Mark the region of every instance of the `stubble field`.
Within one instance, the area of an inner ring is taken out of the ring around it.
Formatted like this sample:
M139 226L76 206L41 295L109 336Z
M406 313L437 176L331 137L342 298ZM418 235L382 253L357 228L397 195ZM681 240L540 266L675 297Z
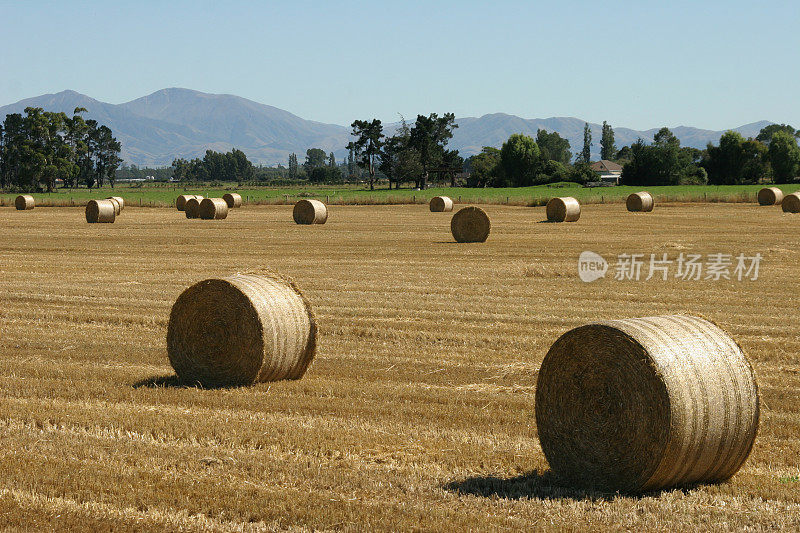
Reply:
M800 528L800 311L795 297L800 287L800 217L748 204L678 204L658 206L652 214L628 214L620 204L586 206L578 223L543 225L544 208L486 206L493 223L489 240L482 244L453 244L449 229L450 214L428 212L425 206L334 206L324 226L295 226L289 206L244 207L222 221L188 220L172 209L127 208L113 225L88 225L78 208L0 209L0 527L16 530L205 530L338 529L367 530L493 530L510 528L710 530ZM723 326L741 344L756 369L762 397L761 427L752 455L730 483L635 496L580 493L553 480L537 439L533 406L537 371L550 345L568 329L595 320L677 313L701 314ZM265 268L292 277L305 292L319 318L320 336L317 357L303 380L212 391L176 387L166 355L166 328L171 305L185 287L202 279ZM613 280L613 265L605 280L584 284L577 276L577 257L590 249L613 261L619 253L763 255L757 281Z

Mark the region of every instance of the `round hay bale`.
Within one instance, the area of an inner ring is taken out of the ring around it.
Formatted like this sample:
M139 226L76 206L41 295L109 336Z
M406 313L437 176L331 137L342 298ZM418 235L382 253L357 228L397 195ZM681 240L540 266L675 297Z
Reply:
M113 196L106 199L113 199L117 201L119 203L120 207L120 212L124 210L125 206L125 203L123 198L118 196Z
M783 212L792 213L800 213L800 193L797 192L786 195L781 202L782 210Z
M429 205L431 212L448 212L452 211L454 205L452 199L446 196L437 196L432 198Z
M115 222L117 209L114 202L106 199L107 200L91 200L87 203L85 212L86 219L88 223L111 223Z
M186 204L189 200L193 198L197 198L198 202L202 200L204 196L196 195L185 194L183 195L179 195L176 200L176 207L178 211L185 211Z
M205 198L200 202L199 213L199 218L206 220L220 220L226 218L229 210L228 205L222 198Z
M193 219L199 218L200 210L200 202L204 199L201 197L193 196L187 200L184 207L186 218Z
M577 221L580 217L581 208L579 203L574 197L558 197L550 199L546 206L546 213L548 221L553 222L570 222Z
M15 206L16 210L30 210L34 209L35 205L35 201L33 196L29 195L20 195L15 198Z
M663 316L603 322L570 330L555 342L544 359L538 377L535 398L536 419L541 446L553 472L572 485L611 491L640 492L729 479L741 467L752 449L759 423L759 397L754 373L738 344L719 327L703 319L689 316Z
M242 198L240 194L236 193L226 193L223 197L223 199L227 204L229 208L240 208L242 205Z
M462 209L455 213L451 220L451 231L453 236L457 242L462 243L485 242L490 234L491 224L488 215L480 208L474 206L470 206Z
M774 187L768 187L760 189L757 196L759 205L764 206L781 205L784 195L781 189Z
M317 335L316 321L308 303L295 285L282 280L261 275L237 274L223 279L206 279L186 289L173 305L168 325L167 342L169 360L181 380L187 383L199 383L204 386L247 385L260 382L302 378L315 354Z
M294 221L298 224L325 224L328 217L328 213L326 205L321 201L310 199L304 199L297 202L293 209L293 215Z
M110 197L106 199L111 202L114 206L115 210L115 214L116 216L120 215L121 211L121 205L117 199L113 197Z
M631 212L651 212L654 207L654 201L652 196L649 192L643 191L637 193L633 193L627 197L626 202L627 210Z

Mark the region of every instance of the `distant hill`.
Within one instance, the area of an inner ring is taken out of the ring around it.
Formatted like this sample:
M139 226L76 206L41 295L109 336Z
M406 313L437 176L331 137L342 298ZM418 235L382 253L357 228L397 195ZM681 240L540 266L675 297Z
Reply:
M40 107L48 111L62 111L69 114L78 106L88 109L86 116L110 127L122 145L122 156L128 162L143 166L169 165L176 157L191 158L203 156L206 150L226 151L238 147L254 162L270 165L286 163L290 153L297 153L301 161L307 148L315 147L334 152L340 161L346 154L345 146L350 140L348 127L306 120L286 111L232 95L209 94L187 89L169 88L123 104L108 104L71 90L30 98L0 108L0 120L8 113L21 113L27 107ZM582 147L584 121L578 118L558 117L543 119L525 119L512 115L496 113L478 117L459 118L450 147L459 150L464 157L478 153L484 145L499 147L512 133L523 133L534 136L539 128L557 132L570 141L574 153ZM681 126L671 129L684 145L703 149L709 141L717 143L723 132ZM632 143L641 138L650 142L659 128L639 131L613 125L618 148ZM733 128L747 138L755 136L770 121L762 121ZM598 158L601 124L590 124L593 137L593 156ZM387 131L394 131L398 124L388 124Z

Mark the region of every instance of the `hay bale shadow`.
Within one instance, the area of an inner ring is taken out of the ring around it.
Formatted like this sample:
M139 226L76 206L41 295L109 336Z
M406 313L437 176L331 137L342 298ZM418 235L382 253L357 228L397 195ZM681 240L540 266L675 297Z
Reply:
M535 471L511 478L502 478L494 476L478 476L451 482L445 485L443 489L463 495L470 495L494 499L498 498L514 500L527 499L553 500L564 499L600 501L608 501L614 498L612 494L566 486L555 477L550 470L543 473Z
M204 386L197 382L187 382L182 380L176 375L167 375L165 376L155 376L138 381L131 386L136 389L141 388L184 388L207 389L212 390L217 389L240 388L241 386L234 385L218 386Z
M681 488L664 490L635 494L625 494L608 492L571 486L560 480L549 470L542 473L535 471L511 478L502 478L494 476L478 476L447 483L443 488L448 491L463 495L470 495L484 498L518 500L526 499L553 500L569 499L579 501L603 502L612 500L620 496L639 498L659 496L662 492L670 492L678 490L686 494L698 485Z

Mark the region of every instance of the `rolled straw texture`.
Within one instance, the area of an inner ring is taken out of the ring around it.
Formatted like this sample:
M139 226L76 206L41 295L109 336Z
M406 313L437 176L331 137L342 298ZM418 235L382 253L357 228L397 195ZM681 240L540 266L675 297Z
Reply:
M115 213L116 216L120 215L121 211L121 205L117 199L112 197L105 199L109 201L114 205Z
M223 200L225 201L229 208L238 208L242 206L242 198L240 194L236 193L227 193L223 196Z
M15 206L16 210L29 210L34 209L35 205L35 201L33 196L29 195L20 195L15 198Z
M555 222L570 222L577 221L580 217L581 210L579 202L575 198L569 197L563 197L561 198L553 198L547 203L546 212L548 221Z
M169 360L181 380L188 383L199 383L204 386L248 385L253 383L286 379L299 379L304 375L316 352L317 325L310 307L298 288L289 282L263 275L237 274L223 279L207 279L188 288L179 297L173 306L168 324L167 343Z
M204 198L200 203L199 214L200 218L206 220L219 220L224 219L227 217L229 209L227 203L221 198Z
M796 192L786 195L781 202L782 210L783 212L792 213L800 213L800 193Z
M764 206L780 205L784 196L782 190L776 187L767 187L759 190L758 195L758 201L759 205Z
M202 200L202 198L192 197L187 200L184 209L185 214L186 218L191 219L195 219L199 218L200 214L200 203Z
M454 205L452 199L446 196L437 196L432 198L429 204L431 212L449 212L453 210Z
M113 199L117 201L119 203L120 207L120 211L124 211L125 206L124 197L114 196L106 199Z
M654 207L654 201L652 196L649 192L643 191L637 193L633 193L627 197L626 202L627 210L631 212L651 212Z
M779 205L783 200L783 191L776 187L765 187L758 191L758 205Z
M451 231L455 240L460 243L485 242L490 234L491 226L490 220L487 214L480 208L473 206L469 206L458 211L451 219Z
M184 211L186 204L190 199L194 198L198 198L198 202L204 198L202 196L185 194L183 195L179 195L176 199L176 207L178 211Z
M86 206L85 213L86 219L88 223L114 223L116 216L116 208L114 204L111 200L90 200Z
M641 492L729 479L742 465L752 449L759 422L759 397L754 372L736 342L719 327L703 319L689 316L663 316L603 322L584 326L569 331L556 341L546 356L539 373L535 398L537 427L543 451L554 473L566 481L577 486L624 492Z
M298 224L323 224L327 221L328 213L326 205L321 201L310 199L303 199L296 203L293 210L293 215L294 221Z

